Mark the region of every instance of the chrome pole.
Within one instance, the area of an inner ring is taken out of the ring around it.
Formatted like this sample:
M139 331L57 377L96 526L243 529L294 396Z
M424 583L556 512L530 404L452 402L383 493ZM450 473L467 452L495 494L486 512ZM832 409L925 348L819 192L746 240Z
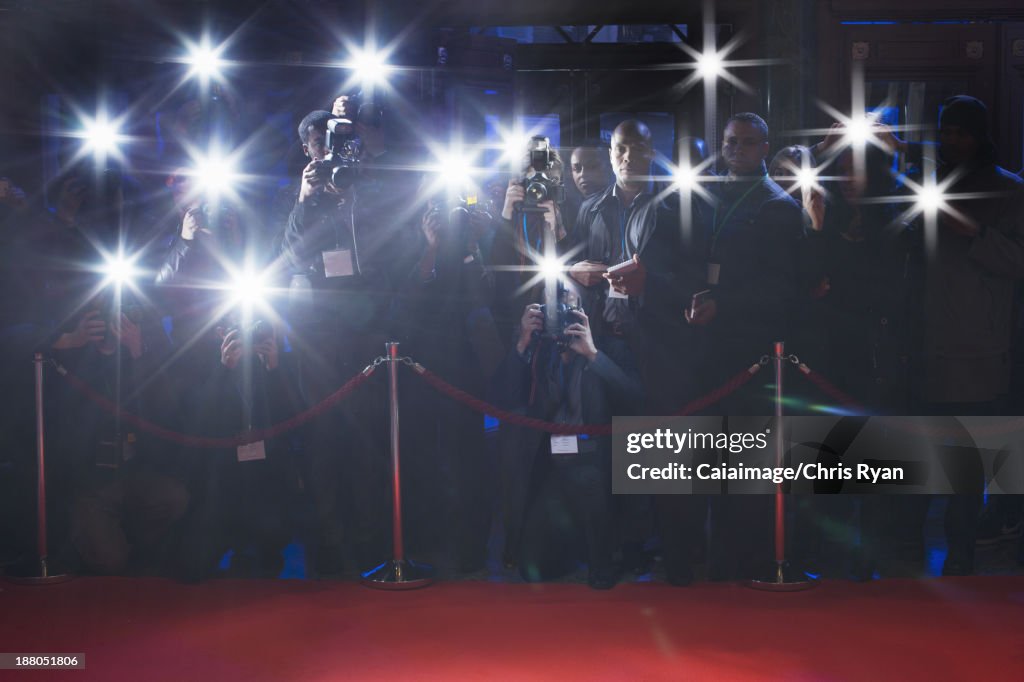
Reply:
M774 551L775 567L773 579L767 580L752 580L749 585L756 589L771 591L797 591L811 588L815 584L802 574L787 575L785 552L785 499L782 483L777 483L774 496ZM783 424L783 375L785 359L785 345L783 341L775 341L773 349L773 356L775 372L775 399L774 399L776 467L780 468L784 465L785 439Z
M393 503L392 507L393 521L393 558L362 575L362 583L370 587L395 590L425 587L433 582L433 570L431 566L410 561L405 558L402 516L400 464L398 370L399 358L398 354L399 342L386 342L386 349L388 364L389 394L389 422Z
M5 577L12 582L27 584L47 584L61 582L71 579L70 575L52 573L49 566L48 553L47 499L46 488L45 451L44 388L44 358L42 352L36 352L33 359L35 385L34 389L37 473L37 529L36 540L37 558L23 565L9 568L5 571Z

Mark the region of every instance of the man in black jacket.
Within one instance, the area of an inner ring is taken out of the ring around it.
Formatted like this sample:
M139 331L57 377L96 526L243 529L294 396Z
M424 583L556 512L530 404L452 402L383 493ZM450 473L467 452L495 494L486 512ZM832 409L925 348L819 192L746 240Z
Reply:
M704 288L698 273L695 240L684 240L687 224L692 224L701 207L697 201L688 204L690 211L684 216L675 195L655 194L650 172L654 154L650 130L641 121L627 120L615 129L608 154L615 178L614 184L588 198L581 207L571 240L580 247L579 261L572 266L568 274L584 288L583 304L593 322L594 336L620 339L627 343L640 364L649 414L670 414L697 395L698 329L687 325L682 315L694 293ZM637 555L645 539L646 499L632 496L621 501L627 561L642 569L643 559ZM664 527L679 527L682 517L695 518L695 514L682 508L666 509L671 502L674 507L692 507L692 500L659 500L659 517L676 519ZM631 273L606 275L607 267L632 262ZM688 551L676 542L668 553L681 557ZM686 573L673 562L670 572ZM675 582L689 582L685 577L673 578Z
M803 214L800 205L767 175L765 163L770 148L767 124L754 113L740 113L729 118L724 129L722 155L728 167L727 175L711 189L716 203L705 228L706 280L713 297L703 308L686 317L695 325L707 324L709 335L706 387L715 387L772 350L773 341L786 341L792 327L790 323L799 292L798 268L800 241L803 235ZM714 579L753 578L770 565L771 537L767 496L717 496L712 499L709 574ZM773 415L772 397L755 382L726 398L717 408L730 415Z
M396 197L403 195L394 177L365 169L352 184L335 185L325 167L327 123L334 117L329 111L313 111L299 125L299 134L310 163L304 168L298 197L279 240L279 261L290 274L290 314L294 335L289 339L299 355L299 373L306 404L314 406L366 366L376 356L381 354L391 331L391 310L398 284L413 267L401 258L399 233L407 222L396 211ZM317 564L324 573L337 573L341 567L341 509L345 505L355 559L359 569L368 569L387 556L388 508L386 441L386 398L383 382L365 384L359 399L346 402L310 425L305 448L309 461L309 482L321 530ZM341 488L342 471L347 484L343 495Z
M803 234L803 216L801 206L767 175L765 164L769 149L768 126L757 114L741 113L730 117L724 129L722 155L728 167L727 175L711 188L716 202L705 228L706 281L714 300L691 322L707 324L713 351L710 364L709 385L714 386L771 351L773 341L786 340L792 328L790 322L798 296L798 250ZM737 414L770 414L771 405L757 394L740 392L729 404Z

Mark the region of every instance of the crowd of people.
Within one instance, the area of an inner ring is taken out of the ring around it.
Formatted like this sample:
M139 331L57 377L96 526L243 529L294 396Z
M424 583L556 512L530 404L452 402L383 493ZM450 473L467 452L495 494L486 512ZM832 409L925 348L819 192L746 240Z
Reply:
M10 180L3 180L5 371L11 395L31 395L30 357L37 351L119 407L183 436L229 437L282 421L318 405L382 353L388 340L453 385L507 411L571 426L610 424L613 416L672 413L752 365L780 339L871 414L996 415L1019 408L1020 280L1024 273L1024 191L1019 177L997 166L985 105L967 95L950 99L942 109L936 145L911 144L877 123L859 149L839 123L818 144L771 151L768 125L753 112L727 118L715 174L703 140L684 140L679 153L693 173L668 181L657 172L651 131L638 119L620 123L606 140L587 141L566 154L535 143L518 170L471 188L438 184L438 177L392 161L385 130L344 97L302 119L296 132L308 161L296 183L259 207L209 195L186 167L163 172L160 193L146 192L123 170L79 166L53 181L50 207L36 206ZM232 569L277 574L284 545L302 537L312 575L370 569L389 556L391 532L386 386L379 376L299 429L239 447L206 448L139 429L51 372L46 395L52 548L78 570L112 574L157 569L194 581L211 575L226 550L233 550ZM669 583L688 585L699 563L717 580L757 577L771 565L771 517L764 496L612 496L610 436L556 436L507 422L485 433L483 416L409 376L402 382L403 487L408 547L448 557L459 573L483 568L493 532L502 537L501 561L530 581L556 578L585 563L592 588L611 589L626 571L646 572L656 545ZM922 521L927 497L802 503L791 557L808 568L867 580L900 551L923 561ZM1019 499L954 496L947 503L947 574L971 574L978 537L1019 533ZM772 393L754 381L705 409L705 414L773 414ZM31 453L31 403L8 413L7 452ZM267 292L267 305L231 298L224 284L259 273ZM911 187L935 182L947 196L937 211L917 210ZM119 284L94 266L127 255L139 285ZM555 257L563 266L560 277L544 276L541 264Z

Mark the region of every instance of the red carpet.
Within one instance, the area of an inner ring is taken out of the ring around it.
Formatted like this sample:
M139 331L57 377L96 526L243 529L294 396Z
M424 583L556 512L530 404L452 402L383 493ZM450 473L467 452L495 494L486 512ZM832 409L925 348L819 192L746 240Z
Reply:
M83 578L61 585L29 587L0 583L0 652L86 653L86 671L0 672L1 679L146 680L381 680L544 679L571 680L793 679L797 680L1024 679L1024 576L922 580L888 580L870 584L826 583L807 593L768 594L735 585L707 584L681 589L659 584L621 585L608 593L573 584L535 586L478 582L442 583L421 591L392 593L369 590L352 583L304 581L214 581L191 587L160 579Z

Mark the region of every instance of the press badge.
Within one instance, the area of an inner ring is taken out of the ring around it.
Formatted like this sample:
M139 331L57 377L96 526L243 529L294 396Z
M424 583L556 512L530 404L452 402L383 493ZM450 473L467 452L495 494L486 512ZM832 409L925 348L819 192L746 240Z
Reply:
M322 256L324 267L324 273L326 278L330 278L352 276L354 272L352 253L350 249L339 249L335 250L322 252Z
M707 267L707 283L711 285L718 285L720 272L720 264L716 263L709 263Z
M551 434L551 452L553 455L564 454L579 454L578 440L576 435L561 435Z
M266 459L265 446L265 442L261 440L250 444L242 445L237 448L237 458L239 462L264 460Z

